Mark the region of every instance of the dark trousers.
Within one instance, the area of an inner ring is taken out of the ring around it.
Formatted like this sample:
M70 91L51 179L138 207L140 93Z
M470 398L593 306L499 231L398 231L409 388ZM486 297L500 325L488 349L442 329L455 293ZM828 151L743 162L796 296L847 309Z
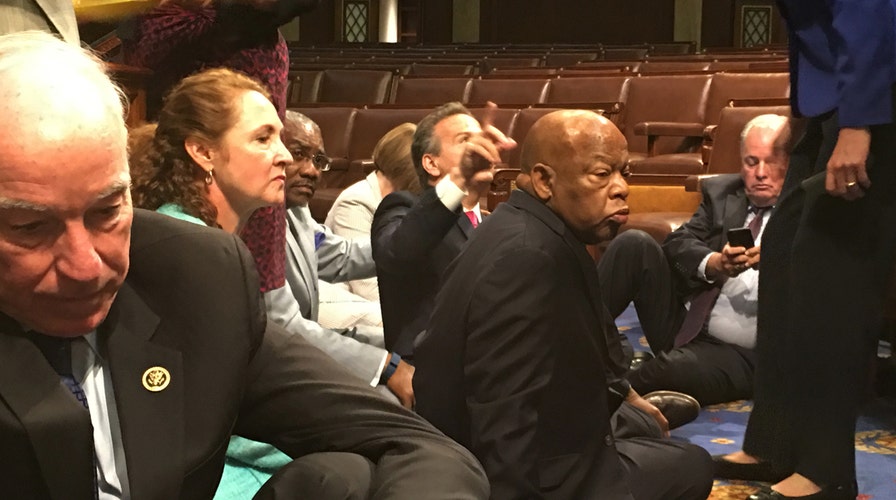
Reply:
M879 332L884 291L892 270L896 228L896 132L894 125L872 127L871 153L867 162L872 185L861 200L849 202L824 193L824 174L806 178L811 174L824 171L839 132L836 115L811 119L806 132L793 151L783 194L763 236L759 302L755 404L745 436L744 451L801 474L822 485L848 485L855 480L854 445L855 422Z
M350 453L336 452L322 452L308 455L296 459L284 466L266 482L253 498L257 500L273 500L303 498L326 500L366 500L370 495L376 466L369 460L362 456Z
M673 390L693 395L703 406L752 397L755 356L753 350L726 343L703 333L681 348L673 348L672 344L687 311L674 289L672 271L661 248L652 237L642 231L630 230L619 235L608 247L601 257L598 267L603 297L610 312L615 318L633 301L646 338L657 358L644 362L641 368L627 374L627 378L638 393L643 394L657 390Z
M620 234L610 243L598 262L598 271L602 297L611 316L617 318L633 301L643 331L652 351L658 353L672 349L675 335L680 328L686 313L684 305L676 295L671 269L661 248L650 235L640 230L630 230Z
M627 484L635 500L651 500L687 499L702 500L708 497L712 484L711 462L706 450L685 442L662 438L662 432L658 424L650 415L627 403L623 403L611 417L615 445L624 469L627 473Z

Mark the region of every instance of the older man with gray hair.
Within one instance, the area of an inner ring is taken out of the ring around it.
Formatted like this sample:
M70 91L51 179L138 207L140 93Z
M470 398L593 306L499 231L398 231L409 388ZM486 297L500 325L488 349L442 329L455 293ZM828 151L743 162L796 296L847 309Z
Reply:
M766 114L752 119L745 127L741 137L741 172L704 179L701 184L702 202L690 220L668 236L661 247L645 232L634 230L624 232L611 243L598 264L604 299L612 316L618 316L633 300L644 334L656 356L628 374L628 379L636 390L643 393L660 390L680 391L691 395L704 405L752 397L758 297L758 280L762 229L773 211L783 184L788 162L789 120L785 116ZM738 233L747 240L742 242L734 237Z

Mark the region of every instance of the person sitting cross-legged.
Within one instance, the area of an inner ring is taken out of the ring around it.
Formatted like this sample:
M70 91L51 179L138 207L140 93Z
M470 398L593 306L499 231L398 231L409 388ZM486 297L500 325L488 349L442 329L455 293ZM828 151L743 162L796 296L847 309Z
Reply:
M638 230L623 231L608 247L598 263L603 297L611 314L616 317L633 301L646 338L656 358L648 360L627 375L633 387L641 393L663 390L679 391L694 396L703 406L752 397L754 372L760 250L763 227L772 214L783 184L788 160L789 120L783 116L766 114L752 119L744 128L741 139L742 166L740 174L727 174L705 179L701 182L702 202L691 219L667 237L661 247L650 235ZM748 247L728 243L730 230L750 227L755 244Z

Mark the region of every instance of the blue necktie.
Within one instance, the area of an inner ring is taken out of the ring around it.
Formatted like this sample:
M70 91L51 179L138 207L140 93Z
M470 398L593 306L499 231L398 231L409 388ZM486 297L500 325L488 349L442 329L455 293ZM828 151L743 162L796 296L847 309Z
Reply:
M74 338L64 338L48 336L31 331L28 336L43 354L51 366L57 373L68 389L89 413L87 397L82 387L75 378L73 374L71 356L71 349ZM98 497L96 470L96 452L92 453L94 477L94 498Z
M71 357L71 344L73 339L67 338L53 337L32 332L30 337L35 345L41 350L48 362L58 374L70 391L85 408L89 410L87 399L82 387L73 376Z

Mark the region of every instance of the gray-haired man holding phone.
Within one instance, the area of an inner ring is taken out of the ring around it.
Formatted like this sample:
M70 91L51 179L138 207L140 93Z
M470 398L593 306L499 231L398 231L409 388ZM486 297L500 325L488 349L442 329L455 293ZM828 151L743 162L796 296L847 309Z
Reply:
M617 317L633 300L646 337L656 358L647 361L627 375L633 388L642 394L658 390L676 390L692 395L703 405L752 397L754 358L761 234L781 191L788 163L787 146L790 134L789 119L778 115L760 115L747 124L741 136L742 167L740 174L719 175L701 182L702 202L690 220L668 236L661 247L644 231L624 231L609 246L599 263L602 294L611 314Z

